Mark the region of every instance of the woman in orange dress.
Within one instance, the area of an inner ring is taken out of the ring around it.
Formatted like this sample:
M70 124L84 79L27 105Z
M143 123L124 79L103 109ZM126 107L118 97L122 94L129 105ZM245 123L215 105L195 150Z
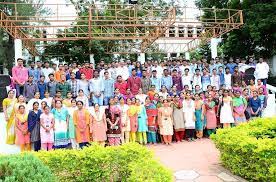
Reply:
M28 151L30 151L31 147L30 142L30 134L28 131L28 113L25 112L25 107L24 105L20 105L18 108L18 112L15 117L16 131L16 142L14 142L18 145L20 145L21 152Z
M90 139L89 130L90 118L90 114L88 110L83 108L83 102L81 101L77 101L77 105L78 109L73 113L73 119L76 131L76 141L79 145L80 148L82 148L89 145Z

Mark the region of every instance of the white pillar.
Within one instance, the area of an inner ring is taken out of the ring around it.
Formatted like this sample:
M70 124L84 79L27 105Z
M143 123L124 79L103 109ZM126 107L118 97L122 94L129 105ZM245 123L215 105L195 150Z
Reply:
M217 56L217 48L218 42L217 38L212 38L211 41L211 56L212 58L216 58Z
M186 60L190 60L190 53L189 52L185 52L185 58Z
M40 61L40 57L39 56L35 56L35 62Z
M90 54L90 63L93 63L94 67L95 65L94 54Z
M145 62L145 53L140 53L138 56L138 61L142 64L146 63Z
M15 39L14 42L15 58L15 65L17 65L17 61L16 60L19 58L23 58L22 55L23 57L22 50L23 50L22 47L22 40L20 39Z

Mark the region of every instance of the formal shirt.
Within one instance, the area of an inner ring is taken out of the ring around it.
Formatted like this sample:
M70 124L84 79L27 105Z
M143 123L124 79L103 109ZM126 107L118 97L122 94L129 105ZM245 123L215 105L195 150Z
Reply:
M231 82L232 76L229 72L229 74L224 74L224 84L226 85L226 89L231 89L232 81Z
M256 65L255 74L257 79L266 79L268 78L269 68L268 64L265 62L261 62L263 63L259 63Z
M155 85L155 90L159 92L161 88L161 79L156 77L152 77L150 78L151 80L152 85Z
M114 86L115 86L115 90L116 89L118 88L121 94L125 95L126 93L126 91L128 87L128 85L126 81L122 81L121 83L117 82L116 82Z
M69 83L71 92L72 92L73 97L77 97L79 89L80 89L79 80L75 79L73 80L71 79L67 81Z
M231 80L232 82L232 86L236 83L238 83L239 86L241 86L242 80L242 75L241 77L240 73L233 73L232 76Z
M87 80L89 80L93 78L93 69L89 68L82 68L81 70L80 68L80 73L83 73L85 76Z
M55 97L57 88L57 82L55 81L49 81L47 84L47 90L49 93L50 97Z
M220 78L220 84L221 86L225 84L225 80L224 73L219 72L218 74Z
M89 90L89 82L86 80L79 80L79 89L83 90L84 94L88 97L90 95Z
M211 78L211 85L216 87L217 90L219 90L220 86L220 76L218 75L212 75Z
M180 76L172 76L173 85L177 85L176 86L178 93L180 90L181 92L183 88L182 79Z
M67 94L70 90L71 92L71 87L69 83L67 82L61 82L57 84L57 91L61 91L62 98L66 98L67 96Z
M144 94L147 94L152 84L150 78L146 77L142 77L141 79L142 85L142 90Z
M227 67L229 68L231 74L235 73L234 72L234 68L238 65L235 63L227 63L226 66Z
M112 97L114 94L114 80L111 78L107 79L103 79L103 83L104 89L103 91L104 97Z
M192 91L191 79L192 81L191 77L192 79L191 75L187 74L189 75L183 75L182 78L182 82L183 86L188 85L190 91L191 89Z
M135 77L131 76L128 80L127 82L128 84L128 88L130 88L132 94L137 95L139 91L140 88L142 88L142 83L140 78L136 76Z
M24 87L23 94L26 99L27 102L31 101L29 100L33 98L34 98L35 93L38 91L38 88L36 83L27 81L24 85Z
M89 88L91 93L92 91L92 93L97 95L102 93L104 91L104 87L102 79L98 78L94 78L90 80L89 83Z
M29 68L28 73L29 76L33 76L33 80L35 83L39 81L41 75L41 71L35 68Z
M28 69L22 66L14 66L12 69L12 76L14 81L16 81L16 83L25 84L25 83L28 79Z
M45 92L47 89L47 85L44 81L43 83L39 81L37 84L40 95L40 99L43 99L45 96Z
M193 80L193 87L194 89L196 85L200 85L199 86L201 90L202 86L201 75L194 75Z
M157 74L156 73L157 78L161 78L163 74L163 68L160 66L155 66L157 67L153 66L151 69L151 71L156 70Z
M54 74L54 70L51 68L43 68L42 71L42 73L45 77L45 82L49 82L50 81L49 76L50 74Z
M168 91L169 90L170 90L173 84L172 79L172 77L170 76L163 76L161 79L161 86L165 85Z

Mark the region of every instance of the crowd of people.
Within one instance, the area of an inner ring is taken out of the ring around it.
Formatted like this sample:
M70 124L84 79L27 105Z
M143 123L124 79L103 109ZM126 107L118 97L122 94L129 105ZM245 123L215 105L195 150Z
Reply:
M138 142L142 144L152 144L161 143L169 145L174 141L181 142L186 140L190 142L203 137L208 137L219 128L231 127L250 120L254 117L261 117L267 102L267 94L266 85L269 69L268 65L261 57L256 64L254 59L236 59L235 61L231 58L227 61L219 58L211 59L209 64L206 59L198 60L186 60L182 59L163 61L148 61L142 64L138 62L125 61L106 63L102 60L95 66L89 63L79 64L75 63L69 64L49 64L49 62L31 62L28 67L24 67L24 60L19 58L16 65L12 69L12 77L13 83L7 97L3 102L4 115L7 122L7 144L18 144L22 151L37 150L49 150L61 148L81 148L88 145L92 141L100 144L113 146L129 142ZM246 81L244 75L248 68L255 68L255 78Z

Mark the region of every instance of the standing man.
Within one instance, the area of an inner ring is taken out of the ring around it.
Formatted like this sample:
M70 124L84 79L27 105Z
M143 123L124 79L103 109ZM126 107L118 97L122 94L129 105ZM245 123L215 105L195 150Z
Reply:
M127 82L128 84L128 88L132 89L131 90L131 92L133 95L137 95L139 91L140 88L142 88L142 83L140 78L136 76L136 70L134 67L132 70L132 76L130 77L129 78Z
M55 81L54 74L52 73L50 73L48 77L49 77L49 82L47 84L47 90L49 93L50 97L54 98L56 94L57 88L57 82Z
M168 92L171 88L173 84L172 79L172 78L169 74L169 73L168 69L164 69L163 74L164 72L164 75L161 79L161 86L165 85L164 86L167 88Z
M62 78L61 80L61 75L63 75L64 74L65 76L64 66L61 64L59 64L58 69L59 70L54 73L55 79L57 82L61 82ZM65 77L66 79L66 76Z
M80 85L79 80L76 79L76 74L73 72L70 73L70 78L67 82L69 83L71 92L72 92L72 97L75 98L77 97L79 89L80 89Z
M39 90L38 89L37 84L33 82L33 75L30 75L27 82L24 85L23 93L22 93L25 98L26 98L26 102L28 102L33 98L34 98L35 93Z
M29 76L33 76L33 82L37 83L39 81L40 77L40 75L41 75L39 70L35 68L35 63L33 60L30 64L30 68L28 70L28 74Z
M82 69L80 69L80 73L82 74L83 73L84 74L86 79L89 80L93 78L93 69L89 67L91 66L89 64L87 61Z
M151 85L152 85L150 78L147 77L147 71L145 70L142 71L142 76L141 80L142 84L142 88L143 94L147 94L149 90Z
M173 69L172 72L172 77L173 85L176 86L177 92L181 92L183 88L182 79L179 75L177 69Z
M46 83L50 81L49 76L50 74L54 74L54 70L52 67L51 69L48 61L47 61L45 62L44 63L44 68L42 69L42 73L45 77L45 81Z
M226 67L228 67L230 71L230 74L233 74L234 72L234 70L237 65L237 64L233 62L233 58L230 58L228 63L227 63Z
M60 91L61 92L61 96L63 99L66 98L68 92L72 91L71 90L70 84L67 82L66 83L66 78L65 74L61 74L60 79L61 77L61 81L57 84L57 91Z
M189 73L189 69L187 68L185 68L184 73L182 76L182 83L184 88L186 84L189 88L189 90L192 90L192 83L191 85L192 78L190 74Z
M160 92L161 88L161 79L159 78L157 78L157 72L158 71L154 70L152 72L151 82L153 86L154 85L155 86L155 90L156 92Z
M94 72L94 78L92 78L89 82L89 88L92 95L92 99L94 104L99 104L101 107L103 104L103 93L104 89L102 79L99 78L99 72L100 71L96 70Z
M23 95L24 87L25 82L28 80L28 69L23 66L23 60L22 58L18 58L17 61L17 66L14 66L12 69L12 73L13 81L15 82L16 92L17 98L19 95Z
M242 81L242 77L240 73L239 72L238 66L237 65L234 69L234 73L233 73L231 78L232 86L233 87L235 83L237 83L239 87L240 86L241 86Z
M259 78L262 82L264 86L265 85L267 84L268 75L269 71L269 67L267 63L265 62L264 62L263 58L259 58L259 62L256 66L255 73L257 81Z
M114 92L114 81L111 77L110 79L109 73L110 72L106 71L104 73L103 85L104 87L103 94L104 98L103 103L104 105L108 105L109 104L109 100L112 96L113 98Z
M40 79L37 84L38 90L40 94L40 99L44 99L45 95L45 91L47 90L47 84L45 82L45 77L46 76L42 75L41 74Z
M217 70L215 67L212 71L213 75L212 73L211 80L211 85L212 87L216 87L216 90L219 90L220 88L220 77L221 76L217 75Z

